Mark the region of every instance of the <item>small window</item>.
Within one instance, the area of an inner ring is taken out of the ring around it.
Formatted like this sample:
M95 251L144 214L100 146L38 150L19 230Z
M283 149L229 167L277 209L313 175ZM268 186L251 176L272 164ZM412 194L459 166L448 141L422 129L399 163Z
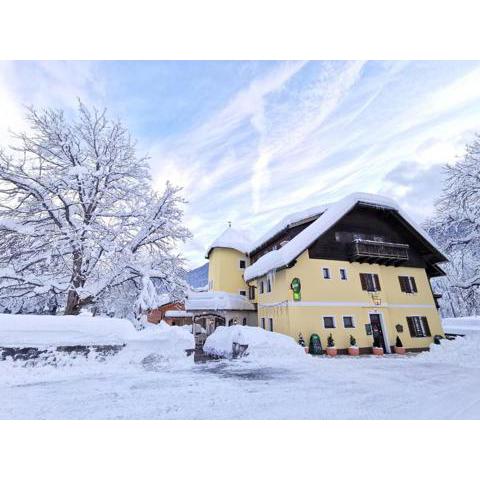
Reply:
M329 279L331 278L330 273L330 269L328 268L322 268L323 276L324 279Z
M406 317L411 337L430 337L431 335L427 319L427 317L423 316L409 316L411 317Z
M271 291L271 282L270 278L267 278L267 293L270 293Z
M245 290L241 290L240 292L239 290L240 295L245 296L246 296L246 291Z
M381 289L379 280L379 276L377 274L365 273L360 273L360 278L362 289L369 292L373 292L380 291Z
M341 268L340 271L340 279L343 280L347 280L347 270L345 268Z
M255 287L253 286L249 286L249 298L250 300L254 300L255 298Z
M260 283L260 292L258 293L263 294L264 292L264 284L263 279Z
M243 318L242 325L245 326L247 325L247 319L245 318Z
M265 329L265 318L262 317L261 320L261 328L264 329Z
M269 318L269 329L272 333L274 331L273 328L273 319L271 318Z
M335 320L333 316L324 316L323 319L325 328L335 328Z
M240 267L240 269L245 269L246 265L246 264L245 260L241 260L239 261Z
M354 324L353 317L351 316L343 316L343 320L344 328L354 328Z
M228 326L232 326L233 324L233 319L230 319L228 322Z
M399 279L400 287L401 291L407 293L417 293L417 289L416 282L414 277L406 276L399 276L398 279Z

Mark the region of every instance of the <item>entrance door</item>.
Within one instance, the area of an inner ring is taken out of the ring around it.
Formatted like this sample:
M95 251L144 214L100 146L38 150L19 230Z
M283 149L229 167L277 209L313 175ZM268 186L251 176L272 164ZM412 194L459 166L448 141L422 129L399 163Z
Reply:
M382 347L385 353L386 352L387 352L384 339L384 334L382 329L381 318L380 314L374 314L372 313L368 316L370 317L370 321L372 328L372 332L374 340L378 339L379 343Z

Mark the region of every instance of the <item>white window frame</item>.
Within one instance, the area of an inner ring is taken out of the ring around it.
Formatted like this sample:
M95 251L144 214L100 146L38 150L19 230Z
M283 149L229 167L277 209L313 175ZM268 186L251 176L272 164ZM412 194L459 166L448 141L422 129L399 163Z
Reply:
M346 315L342 315L342 325L344 329L349 330L353 329L357 327L357 323L354 315L352 314L344 314ZM352 327L346 327L344 321L344 317L351 317L352 319Z
M331 280L332 278L331 273L331 269L328 267L322 267L322 275L324 280ZM325 271L327 271L328 277L325 277Z
M270 279L268 278L266 278L266 292L264 293L271 293L272 289L272 283Z
M265 288L264 281L262 280L260 280L259 285L259 294L264 294L265 292Z
M374 275L377 275L380 283L380 274L376 272L359 272L359 274L361 273L369 275L372 277L372 283L375 289L376 290L361 290L368 293L369 294L377 293L382 291L381 289L379 290L376 289L375 281L374 279ZM381 288L381 283L380 286Z
M418 285L416 284L416 280L414 279L417 291L417 292L413 291L413 285L411 279L414 278L412 275L405 275L404 277L408 278L407 279L410 290L410 292L401 292L409 295L416 295L418 294Z
M334 315L324 315L323 317L322 315L323 324L323 328L327 330L329 330L336 329L337 327L336 316ZM332 318L333 320L333 327L326 327L325 324L325 318Z
M343 268L343 267L339 269L339 274L341 282L342 281L347 281L348 279L348 272L347 268ZM342 271L345 272L345 278L342 278L342 274L341 273Z
M268 331L274 332L272 331L274 331L273 326L273 318L269 317L269 323L268 321L269 325L268 324L269 328Z

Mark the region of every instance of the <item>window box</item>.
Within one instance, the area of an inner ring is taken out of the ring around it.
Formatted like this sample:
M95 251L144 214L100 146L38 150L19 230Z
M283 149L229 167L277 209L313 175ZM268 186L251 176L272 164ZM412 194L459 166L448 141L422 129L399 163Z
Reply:
M359 354L359 347L357 346L349 346L348 349L348 354L352 356L358 356Z

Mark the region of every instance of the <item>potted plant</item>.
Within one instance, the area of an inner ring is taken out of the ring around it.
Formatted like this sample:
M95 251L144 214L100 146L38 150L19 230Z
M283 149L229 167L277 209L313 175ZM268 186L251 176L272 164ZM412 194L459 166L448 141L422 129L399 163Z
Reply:
M378 337L375 337L373 343L373 354L379 356L383 355L384 353L383 349L381 345L380 340Z
M406 352L406 350L402 343L398 335L396 338L396 343L394 349L395 353L398 354L405 354Z
M327 350L326 348L327 355L333 357L337 355L337 350L335 347L335 343L332 334L330 334L327 340Z
M350 345L348 348L348 354L354 356L358 356L359 354L359 348L357 344L356 340L351 334L350 337Z
M306 346L306 343L301 332L299 332L298 337L298 344L303 347L306 353L309 353L309 347Z

